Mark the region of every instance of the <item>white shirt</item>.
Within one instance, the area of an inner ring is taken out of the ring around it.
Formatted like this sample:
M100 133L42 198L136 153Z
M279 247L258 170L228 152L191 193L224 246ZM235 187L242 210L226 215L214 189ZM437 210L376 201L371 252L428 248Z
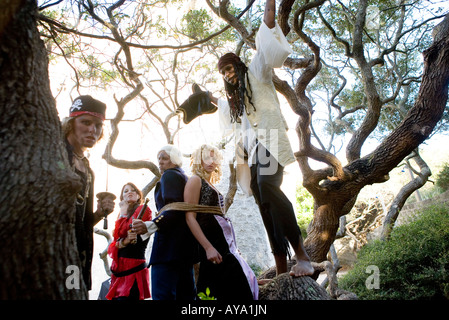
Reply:
M292 52L292 50L277 22L275 23L275 27L270 29L263 21L256 36L256 54L252 60L248 67L249 71L260 83L272 83L272 69L281 67L286 59ZM240 134L245 148L248 153L248 165L251 166L254 162L256 148L258 143L256 130L253 129L258 124L251 124L247 116L246 112L252 112L252 105L246 102L247 110L241 118L241 125L236 124L235 131L241 131L236 133L236 138L239 139L238 135ZM222 132L226 135L232 131L232 124L230 120L228 100L218 99L218 107L220 111L220 125ZM256 109L259 108L255 104Z

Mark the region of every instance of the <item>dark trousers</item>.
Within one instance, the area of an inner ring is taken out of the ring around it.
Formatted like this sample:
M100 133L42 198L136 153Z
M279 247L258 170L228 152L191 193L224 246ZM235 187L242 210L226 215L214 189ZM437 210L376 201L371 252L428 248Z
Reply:
M151 265L151 294L153 300L172 300L191 301L196 299L196 290L192 263L174 262L158 264Z
M257 148L255 162L251 167L251 189L258 205L269 240L273 254L278 255L290 255L288 241L296 249L299 245L299 241L301 234L296 218L292 204L280 188L282 183L284 169L268 151L264 147L259 144Z

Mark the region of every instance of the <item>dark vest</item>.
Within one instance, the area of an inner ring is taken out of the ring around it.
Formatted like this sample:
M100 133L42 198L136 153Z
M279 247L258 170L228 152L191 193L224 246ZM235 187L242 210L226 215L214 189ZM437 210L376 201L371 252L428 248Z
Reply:
M85 162L89 175L86 174L75 169L73 163L73 148L66 139L66 150L67 148L69 162L74 171L81 179L83 186L77 195L75 223L75 231L78 251L81 262L82 272L84 281L88 290L91 290L91 270L93 254L93 204L93 200L94 194L93 190L94 182L94 174L90 167L87 158ZM86 188L88 188L88 192L86 194Z

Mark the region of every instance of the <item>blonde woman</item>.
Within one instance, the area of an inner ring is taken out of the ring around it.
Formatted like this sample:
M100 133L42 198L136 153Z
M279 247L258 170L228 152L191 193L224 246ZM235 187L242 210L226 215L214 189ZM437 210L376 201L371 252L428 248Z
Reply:
M197 287L197 292L206 292L206 288L210 288L210 295L220 300L233 299L250 300L258 298L258 289L257 280L252 270L240 255L236 245L234 232L230 220L224 216L205 213L187 212L186 216L187 224L200 245L200 266ZM224 215L224 199L221 193L213 185L219 181L222 173L221 168L222 156L217 148L207 145L203 145L193 153L191 159L192 175L187 182L184 192L184 201L188 203L220 207Z

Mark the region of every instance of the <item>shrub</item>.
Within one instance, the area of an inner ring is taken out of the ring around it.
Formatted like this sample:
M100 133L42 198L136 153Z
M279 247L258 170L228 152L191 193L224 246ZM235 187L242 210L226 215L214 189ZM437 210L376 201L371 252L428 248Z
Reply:
M307 228L311 221L313 217L314 200L312 196L304 187L299 185L296 189L296 200L297 222L300 228L303 238L307 237Z
M449 163L445 163L444 166L441 171L437 174L436 181L436 185L444 191L448 189L449 189Z
M423 299L449 299L449 209L443 205L428 207L422 211L419 218L407 225L396 227L393 231L388 241L376 241L363 247L358 255L358 260L354 268L345 275L339 282L341 288L356 293L360 299L383 299L387 300L400 299L406 300ZM379 271L379 289L368 289L366 283L371 274L369 267L375 265Z

